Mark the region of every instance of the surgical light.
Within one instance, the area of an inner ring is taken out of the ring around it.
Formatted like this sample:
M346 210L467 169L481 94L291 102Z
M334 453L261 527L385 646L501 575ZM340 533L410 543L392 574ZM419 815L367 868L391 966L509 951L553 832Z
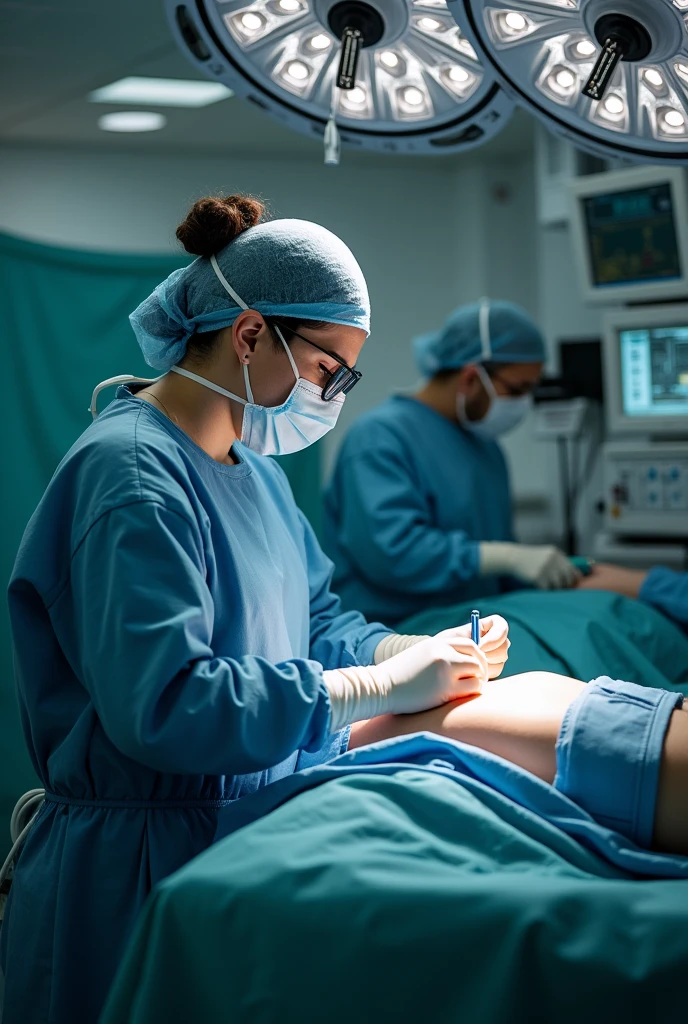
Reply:
M505 124L514 106L482 64L461 26L457 25L444 0L185 0L164 0L175 39L196 68L288 126L326 140L327 162L336 162L340 145L392 153L443 154L471 149L493 137Z
M496 0L449 0L449 9L474 46L482 63L490 67L509 95L546 122L552 130L597 155L642 163L663 161L688 164L688 0L515 0L507 4Z

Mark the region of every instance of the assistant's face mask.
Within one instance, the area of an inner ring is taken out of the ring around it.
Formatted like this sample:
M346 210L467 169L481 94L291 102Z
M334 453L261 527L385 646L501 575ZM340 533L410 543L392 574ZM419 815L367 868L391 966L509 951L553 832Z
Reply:
M466 400L463 394L457 395L457 417L460 424L466 429L478 435L488 438L494 438L506 434L520 424L527 414L531 405L531 395L512 397L498 395L492 381L482 365L478 364L476 368L490 401L488 411L482 419L477 421L469 420L466 413ZM483 299L480 304L479 313L479 330L481 345L481 358L484 362L492 359L492 348L490 334L490 307L489 300Z
M531 405L531 395L512 397L498 395L489 376L482 366L478 365L476 369L490 400L490 404L487 413L480 421L470 421L466 414L466 398L461 392L457 397L457 418L464 428L483 437L494 438L506 434L520 424L527 414Z

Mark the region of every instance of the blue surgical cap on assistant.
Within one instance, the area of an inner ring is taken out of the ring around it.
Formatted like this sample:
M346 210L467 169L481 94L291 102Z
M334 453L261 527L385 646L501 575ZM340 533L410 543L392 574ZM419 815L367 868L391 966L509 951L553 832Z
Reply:
M295 219L282 219L250 227L217 253L217 264L227 282L248 307L266 316L280 316L323 321L362 328L370 333L370 304L364 276L351 251L337 236L317 224ZM187 267L174 271L129 317L146 362L164 373L184 358L189 338L194 334L217 330L231 325L242 311L218 278L208 257L200 257Z
M507 302L484 299L480 302L460 307L449 316L441 330L420 336L413 341L414 355L421 375L431 377L440 371L458 369L470 363L496 362L509 363L544 362L546 358L545 338L527 313L517 305Z

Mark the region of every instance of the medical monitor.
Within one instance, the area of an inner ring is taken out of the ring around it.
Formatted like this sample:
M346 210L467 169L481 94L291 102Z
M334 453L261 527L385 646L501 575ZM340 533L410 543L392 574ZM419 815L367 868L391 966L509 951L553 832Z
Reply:
M682 168L650 166L575 178L569 183L571 236L582 297L586 302L615 305L661 299L688 298L688 211L686 171Z
M613 434L671 438L688 437L688 304L669 304L661 306L649 306L607 313L604 319L605 403L609 431Z

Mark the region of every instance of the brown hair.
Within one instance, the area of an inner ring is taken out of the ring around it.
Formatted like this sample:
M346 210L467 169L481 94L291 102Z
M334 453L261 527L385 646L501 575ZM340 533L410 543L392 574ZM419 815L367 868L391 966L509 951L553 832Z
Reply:
M265 205L255 197L235 194L228 196L208 196L196 200L184 220L177 229L176 236L188 253L192 255L208 257L217 253L242 233L261 222L265 213ZM192 361L201 364L209 357L217 341L220 331L215 330L195 334L189 339L187 351ZM288 332L296 330L302 325L312 328L331 328L331 324L321 321L300 320L296 318L278 317L279 322ZM275 348L281 350L281 344L274 330L274 325L266 317L266 322L271 331ZM288 335L285 339L288 343L292 338Z
M217 253L243 232L261 222L265 212L265 205L259 200L251 196L232 195L224 197L209 196L198 199L193 205L184 220L177 229L176 236L189 254L208 257Z

